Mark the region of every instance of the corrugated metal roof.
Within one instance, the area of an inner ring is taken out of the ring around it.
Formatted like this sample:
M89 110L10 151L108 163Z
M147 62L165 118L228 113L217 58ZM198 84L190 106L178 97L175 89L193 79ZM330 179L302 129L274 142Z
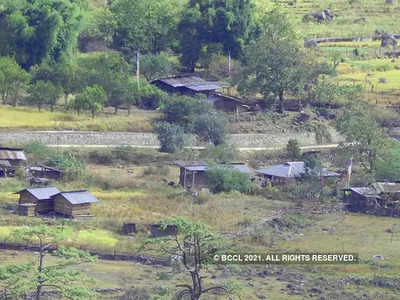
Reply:
M13 148L8 148L0 147L0 160L26 160L26 157L24 153L23 149Z
M348 189L358 194L368 197L378 197L378 193L372 188L368 187L352 187Z
M195 76L186 76L188 77L183 77L165 78L157 80L175 88L181 87L185 87L191 90L199 92L202 91L215 90L224 87L224 86L225 85L215 81L207 81L199 77Z
M86 190L82 190L84 191L78 191L62 192L58 194L60 195L72 204L76 205L77 204L94 203L99 202L99 200Z
M0 166L5 167L11 167L11 165L9 161L5 160L0 160Z
M286 178L291 178L298 177L306 173L305 165L304 162L288 162L283 164L277 165L262 169L256 170L257 173L265 175ZM314 176L331 177L335 177L340 176L340 174L323 168L321 172L312 172Z
M381 182L377 182L377 183L372 184L373 188L379 193L400 193L400 183Z
M45 200L49 199L53 196L61 192L55 187L47 187L43 188L30 188L22 190L16 193L19 194L25 191L26 191L35 197L36 199L41 200Z
M208 168L208 164L204 162L200 161L187 162L181 161L175 161L174 164L184 168L189 171L206 171ZM221 167L223 167L232 168L240 172L245 173L253 173L253 172L248 166L243 163L229 163L225 164L220 164L216 166Z

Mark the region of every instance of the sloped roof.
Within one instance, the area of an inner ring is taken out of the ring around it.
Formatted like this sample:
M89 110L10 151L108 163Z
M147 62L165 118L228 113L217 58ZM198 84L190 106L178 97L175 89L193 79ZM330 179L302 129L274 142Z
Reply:
M0 160L26 160L26 157L24 153L23 149L16 148L12 148L0 147Z
M0 160L0 167L11 167L11 165L9 161L5 160Z
M209 91L219 89L225 86L225 85L216 81L207 81L197 76L183 76L181 77L163 78L156 80L152 82L157 82L158 81L168 85L175 88L182 87L184 87L197 92L205 91Z
M74 205L78 204L93 203L99 202L99 200L86 190L80 190L82 191L77 191L61 192L56 195L52 196L54 197L58 195L60 195L69 202Z
M257 173L264 175L277 177L288 178L293 178L298 177L306 173L305 163L301 161L297 161L295 162L287 162L283 164L276 165L269 167L256 170L256 174ZM314 176L333 177L340 176L340 174L326 169L322 169L321 172L312 172Z
M372 188L368 187L350 187L349 190L366 197L378 197L378 193Z
M42 188L32 188L24 189L16 193L17 194L19 194L25 191L26 191L36 198L38 200L47 200L51 198L53 196L61 192L55 187L44 187Z
M382 182L379 182L372 184L372 186L376 191L378 193L400 193L400 183Z
M208 170L209 166L206 162L198 161L187 162L181 161L176 161L174 164L184 168L189 171L204 171ZM224 164L220 164L216 165L219 167L223 167L232 168L240 172L245 173L253 173L253 172L246 164L242 163L228 163Z

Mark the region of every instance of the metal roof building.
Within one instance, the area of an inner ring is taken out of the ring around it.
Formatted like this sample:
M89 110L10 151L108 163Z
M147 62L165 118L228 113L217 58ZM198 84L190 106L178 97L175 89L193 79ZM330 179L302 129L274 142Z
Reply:
M51 199L51 197L61 192L55 187L44 187L42 188L30 188L24 189L20 191L16 192L16 194L20 194L24 192L27 192L38 200L47 200Z
M24 153L23 149L18 148L14 148L0 147L0 160L15 161L25 161L26 159L25 153Z

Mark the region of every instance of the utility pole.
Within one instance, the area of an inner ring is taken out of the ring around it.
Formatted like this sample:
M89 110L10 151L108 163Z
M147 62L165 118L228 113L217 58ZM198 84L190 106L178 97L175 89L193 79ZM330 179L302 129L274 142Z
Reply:
M137 81L138 89L140 88L140 53L141 52L137 51L136 58L136 77Z

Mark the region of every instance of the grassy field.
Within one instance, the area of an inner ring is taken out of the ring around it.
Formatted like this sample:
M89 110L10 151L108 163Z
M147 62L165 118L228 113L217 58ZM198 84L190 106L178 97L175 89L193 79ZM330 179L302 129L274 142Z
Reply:
M32 107L13 107L0 105L0 130L16 129L25 130L71 130L116 131L149 132L152 130L151 122L161 116L160 112L148 111L133 111L129 117L126 113L117 115L109 114L102 114L93 119L89 115L81 114L79 116L72 112L52 112L44 110L40 112Z

